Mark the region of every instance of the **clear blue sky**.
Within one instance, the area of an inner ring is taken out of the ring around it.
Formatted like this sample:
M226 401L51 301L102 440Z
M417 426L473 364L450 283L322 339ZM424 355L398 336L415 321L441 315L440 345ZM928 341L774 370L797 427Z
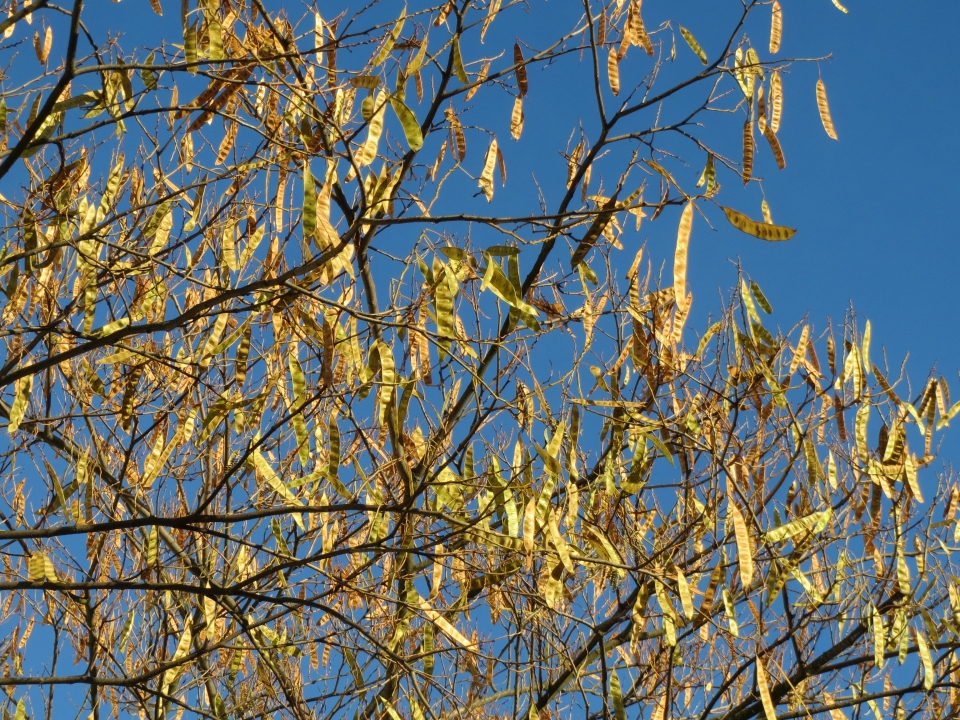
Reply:
M910 349L915 374L935 362L950 381L960 366L960 316L955 289L960 258L959 233L954 215L960 204L960 138L956 130L960 116L960 71L955 59L955 32L960 26L960 3L944 0L911 3L851 0L849 16L838 13L828 0L784 1L785 24L782 54L833 54L832 60L821 65L840 142L828 139L818 121L811 81L793 91L789 77L785 84L785 118L781 132L789 167L780 177L767 172L767 192L778 218L800 229L794 241L778 247L738 240L736 251L775 301L782 318L792 318L808 310L818 325L826 315L840 316L849 301L872 321L876 338L889 348L892 360ZM696 280L702 283L709 264L721 262L734 247L732 237L724 231L715 243L701 243L711 249L694 257Z
M958 396L957 372L960 367L960 309L956 293L960 254L960 234L955 217L960 204L960 134L960 69L955 58L955 34L960 25L960 3L949 0L903 3L890 0L850 0L848 15L839 14L828 0L786 1L784 5L785 20L783 54L832 54L832 60L821 65L840 142L828 139L818 121L811 81L794 91L786 81L785 119L780 132L788 160L787 170L778 176L768 173L767 193L777 218L800 229L794 241L778 246L746 242L725 229L712 242L701 242L693 264L694 282L706 291L716 284L727 256L735 251L771 298L781 322L789 322L806 312L820 328L828 315L840 320L849 304L872 321L875 340L886 348L892 368L910 351L909 371L916 387L934 363ZM959 456L960 440L949 432L940 459L949 462Z

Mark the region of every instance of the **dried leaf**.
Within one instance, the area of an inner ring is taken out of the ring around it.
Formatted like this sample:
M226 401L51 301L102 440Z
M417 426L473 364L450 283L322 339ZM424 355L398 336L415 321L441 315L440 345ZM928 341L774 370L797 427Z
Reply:
M378 88L381 82L380 77L373 75L359 75L350 78L350 84L354 87L360 89L374 90Z
M31 374L15 381L14 386L14 401L11 406L8 419L8 434L12 436L16 433L23 420L28 407L32 389L33 377Z
M551 509L546 513L547 525L550 535L551 541L557 551L558 555L565 570L569 573L575 572L575 567L571 558L569 548L559 531L556 511Z
M682 36L690 48L697 56L704 65L707 65L709 61L706 53L689 30L680 25L679 29Z
M751 585L754 574L754 564L752 552L752 544L750 540L748 528L741 512L731 499L728 503L728 511L732 517L738 554L741 580L743 587L747 588Z
M823 523L827 522L832 515L832 511L828 509L823 511L816 512L794 520L766 532L763 537L766 542L771 543L780 542L786 540L813 529Z
M184 50L185 62L190 66L189 70L192 74L196 74L197 52L197 32L195 23L192 23L184 27Z
M143 232L145 238L149 239L153 239L148 252L151 256L157 254L166 245L172 225L172 213L173 201L167 200L158 205L151 216L146 225Z
M569 156L567 166L567 188L571 187L574 183L579 166L580 159L583 153L583 142L580 141Z
M30 556L27 562L28 578L31 582L44 582L46 579L46 555L41 551L37 551Z
M692 597L688 581L680 569L676 568L678 593L684 613L688 620L692 620L695 615L695 610L693 604Z
M534 552L535 544L536 523L537 511L537 499L535 496L530 499L525 507L522 526L524 550L528 553Z
M610 693L614 712L614 716L616 720L626 720L626 714L619 676L615 668L609 674Z
M700 612L703 617L709 617L711 613L713 603L715 599L717 590L725 581L725 572L724 563L720 562L716 566L713 571L707 585L700 608Z
M765 224L774 224L771 213L769 205L766 200L763 200L761 204L761 211Z
M192 625L188 615L183 632L173 655L170 659L170 662L177 663L187 656L191 650L192 638ZM164 692L176 679L183 671L182 666L175 666L166 670L163 676L163 684Z
M751 280L750 285L751 292L760 308L767 314L772 314L773 310L771 305L759 286L755 281Z
M758 238L769 241L783 241L792 238L797 231L788 227L756 222L743 214L731 208L721 206L729 222L740 231Z
M453 55L453 65L454 73L458 80L463 84L468 84L469 80L465 70L460 49L459 40L459 35L455 35L453 39L451 51Z
M516 75L519 93L521 97L525 96L528 91L528 78L524 58L519 44L515 43L513 51L514 61L516 68Z
M608 55L607 65L608 79L611 90L614 95L618 95L620 90L619 69L619 60L618 55L615 49L610 48Z
M688 248L692 226L694 211L693 201L689 201L685 206L682 212L677 234L674 264L674 291L678 309L681 313L685 305L687 295L686 290L686 280Z
M449 109L445 111L445 116L450 126L451 135L450 142L451 146L455 152L458 163L462 162L465 157L466 148L465 137L460 121L452 110Z
M226 132L219 146L216 160L216 164L223 164L226 160L234 146L237 137L238 129L238 122L231 120L228 123Z
M464 98L465 101L469 101L477 92L485 81L492 61L488 60L482 66L473 85L468 91ZM418 99L422 99L421 97L422 93L421 88L422 82L420 79L420 74L419 71L416 75L418 92Z
M771 74L770 81L769 104L770 112L767 125L774 133L778 132L782 114L782 104L783 100L782 89L782 81L779 71L774 70Z
M667 696L663 694L656 700L656 704L653 709L650 716L650 720L664 720L666 713Z
M493 176L496 164L498 151L497 142L496 138L493 138L487 151L482 172L478 181L478 185L482 191L488 202L492 202L494 191Z
M259 450L254 450L252 454L254 464L260 475L274 491L284 499L288 504L298 506L302 505L302 501L287 488L268 461L262 455ZM302 529L302 520L297 512L291 515L297 523Z
M716 174L715 159L713 153L708 153L706 163L703 171L697 183L696 187L701 187L705 186L705 194L708 198L716 192Z
M918 651L920 655L923 672L923 686L928 692L932 690L936 679L935 671L931 652L925 636L922 632L915 630L914 632Z
M903 548L902 541L897 544L896 553L897 577L899 589L904 596L909 597L911 593L911 580L909 568L907 564Z
M302 227L304 239L313 236L317 225L317 194L315 186L315 179L311 171L308 163L304 165L303 178Z
M34 39L34 47L37 58L41 64L46 64L50 52L52 48L52 27L48 25L45 29L42 41L39 32L35 32Z
M320 50L325 45L324 34L324 30L325 28L323 19L319 12L314 12L314 49Z
M327 28L330 38L330 42L326 44L326 65L327 81L328 87L333 88L337 87L337 48L338 44L337 37L337 30L338 22L334 21Z
M867 320L864 328L861 345L861 355L863 366L865 371L869 376L872 365L870 361L870 347L872 332L872 328L870 320Z
M576 269L599 238L612 217L617 207L617 193L604 204L604 205L573 252L571 259L571 269Z
M437 17L434 19L433 24L437 28L445 22L450 12L456 8L456 4L454 0L449 0L441 6Z
M774 0L771 9L771 26L770 33L769 52L772 54L778 53L780 47L782 34L782 9L780 3L776 0Z
M767 141L774 155L777 165L780 170L784 169L786 164L784 155L778 139L771 127L768 125L763 128L763 134Z
M501 6L501 0L491 0L488 7L488 12L481 29L480 38L481 43L484 43L484 38L488 28L495 18Z
M960 400L951 406L941 417L937 423L936 428L938 431L949 425L949 421L953 419L960 411ZM877 375L879 381L879 375ZM876 375L876 368L875 370L874 369Z
M904 464L903 475L908 489L914 499L921 504L925 501L918 482L918 465L914 455L907 455L904 459Z
M758 657L756 660L756 677L758 689L760 694L766 720L777 720L776 709L770 691L766 671L763 666L762 660Z
M518 96L515 100L511 117L511 135L514 140L519 140L523 130L524 120L522 96Z
M763 132L767 124L767 112L764 91L764 87L761 83L758 88L757 97L757 108L758 126L761 132Z
M399 17L395 22L390 32L385 38L382 44L376 54L371 60L370 67L375 68L381 64L385 60L392 50L402 31L405 22L406 12L406 7L404 6Z
M867 429L871 407L869 403L862 403L856 414L855 427L855 436L857 445L858 455L862 463L867 464L869 457L869 450L867 442Z
M205 124L212 121L215 114L223 109L244 87L244 82L251 74L254 66L250 63L235 68L224 76L213 78L206 88L191 102L174 113L177 118L185 116L198 109L202 110L192 122L188 128L188 132L199 130Z
M653 56L653 46L643 22L641 12L641 0L631 0L628 10L627 25L625 32L625 40L628 40L631 44L643 47L648 56Z
M838 139L830 113L825 86L822 79L818 79L816 86L817 105L823 126L828 136L832 139L836 140Z
M399 98L395 96L391 96L390 101L391 106L401 123L410 150L416 152L422 147L423 141L423 137L422 132L416 117L412 110Z
M387 97L385 91L379 91L374 102L374 114L369 122L367 139L356 156L356 164L360 167L370 165L376 157L380 140L383 130L384 117L387 101Z

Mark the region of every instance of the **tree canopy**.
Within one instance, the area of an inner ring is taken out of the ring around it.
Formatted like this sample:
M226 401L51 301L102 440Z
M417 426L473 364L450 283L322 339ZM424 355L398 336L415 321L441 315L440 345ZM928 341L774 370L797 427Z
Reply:
M790 3L718 0L729 26L708 26L677 3L584 0L561 26L574 4L488 0L330 6L263 0L183 0L180 9L152 0L132 45L101 6L11 1L3 21L0 175L0 393L2 674L4 717L349 718L406 720L575 717L660 719L956 718L958 710L957 483L933 465L940 436L960 407L938 374L911 384L904 367L889 367L868 322L851 312L837 325L780 317L746 268L702 328L691 327L687 268L691 237L728 222L750 243L789 241L797 230L773 222L762 179L787 165L779 136L787 72L836 140L824 82L809 61L779 54ZM534 107L547 109L567 144L545 148L550 132L524 124Z

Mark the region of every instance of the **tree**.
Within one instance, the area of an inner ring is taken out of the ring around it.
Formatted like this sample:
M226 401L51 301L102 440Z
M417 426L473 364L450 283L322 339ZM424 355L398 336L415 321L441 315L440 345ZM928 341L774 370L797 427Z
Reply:
M762 134L761 170L780 166L781 71L800 62L778 60L783 12L778 2L729 3L734 22L701 46L689 30L632 0L578 6L567 29L534 46L508 37L527 11L539 39L573 6L462 1L429 8L380 3L331 17L299 5L227 0L182 4L182 36L162 38L164 16L145 49L124 50L124 38L89 27L99 9L33 0L0 22L18 66L4 89L2 309L3 469L3 674L6 716L58 715L242 718L720 717L724 720L859 716L957 716L957 484L929 469L940 433L960 408L938 375L912 389L902 369L891 372L852 313L840 327L774 329L770 303L748 275L701 334L684 329L692 302L685 276L691 226L722 217L761 241L787 240L795 231L720 205L721 183L756 193L754 136ZM503 148L530 139L523 120L526 104L541 103L572 129L559 182L552 158ZM536 190L502 191L511 157L537 170ZM543 68L565 73L575 104L536 89ZM21 70L23 47L32 35L41 73ZM826 133L836 138L821 80L815 93ZM636 230L645 217L655 242L645 257ZM673 274L662 285L653 265L673 256ZM686 162L705 166L695 186Z

